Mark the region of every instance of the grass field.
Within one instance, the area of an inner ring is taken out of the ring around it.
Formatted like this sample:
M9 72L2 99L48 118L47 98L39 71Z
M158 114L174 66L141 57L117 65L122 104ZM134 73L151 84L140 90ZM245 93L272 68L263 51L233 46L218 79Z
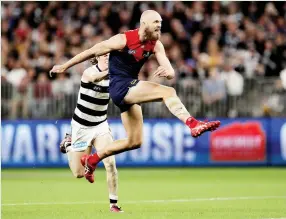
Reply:
M136 219L176 219L190 218L199 219L205 218L212 219L255 219L286 218L286 168L226 168L222 169L210 168L187 168L185 169L119 169L119 190L120 204L126 213L120 214L110 213L105 178L105 173L103 169L98 170L96 175L97 181L93 184L88 183L85 179L73 179L68 169L40 169L2 170L2 218L7 219L105 219L113 218Z

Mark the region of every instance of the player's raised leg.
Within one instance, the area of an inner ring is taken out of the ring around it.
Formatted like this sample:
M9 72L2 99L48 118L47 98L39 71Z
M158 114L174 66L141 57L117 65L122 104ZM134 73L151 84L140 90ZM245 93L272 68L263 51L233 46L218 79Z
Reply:
M140 81L137 85L131 88L128 93L124 98L124 102L128 104L132 104L148 102L159 101L163 101L171 113L187 125L191 130L191 135L196 138L206 131L210 131L214 130L219 127L221 121L215 121L205 122L199 121L192 117L183 104L177 95L175 89L171 87L164 86L159 84L147 81Z
M102 160L104 164L106 170L106 174L108 187L110 206L110 211L113 212L123 212L123 210L117 205L118 201L118 174L116 166L115 157L116 156L110 156ZM97 151L101 150L104 148L109 146L113 141L113 139L111 133L106 133L106 134L96 137L95 142L94 140L94 145Z
M89 180L89 176L92 176L97 164L103 159L109 156L130 150L139 148L141 146L143 138L143 119L141 107L135 103L141 103L155 101L164 101L169 110L189 127L190 127L192 136L196 137L207 131L211 131L216 129L220 125L219 121L206 122L201 122L190 116L190 115L176 94L176 92L173 88L150 82L140 81L137 85L131 88L124 99L125 103L130 104L134 104L125 112L120 115L127 134L127 139L116 140L106 147L94 154L89 156L86 160L86 167L89 171L85 173L85 177L91 182L94 182Z

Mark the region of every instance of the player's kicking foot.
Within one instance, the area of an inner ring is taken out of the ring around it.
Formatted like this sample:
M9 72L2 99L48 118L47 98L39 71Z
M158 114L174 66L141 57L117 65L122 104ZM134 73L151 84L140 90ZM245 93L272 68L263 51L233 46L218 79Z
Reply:
M68 150L71 145L71 135L67 133L66 132L65 138L61 141L60 145L60 149L61 153L67 153Z
M199 121L195 127L191 128L191 135L196 138L197 137L198 137L205 132L209 131L213 131L217 129L220 125L220 121L211 121L207 122Z
M111 213L112 212L121 213L125 212L120 208L122 207L117 206L119 205L113 204L110 208Z
M88 163L88 161L89 155L83 155L81 158L81 164L84 166L85 170L85 174L84 174L86 179L91 183L95 182L94 181L94 175L93 173L96 168L96 166L94 166Z

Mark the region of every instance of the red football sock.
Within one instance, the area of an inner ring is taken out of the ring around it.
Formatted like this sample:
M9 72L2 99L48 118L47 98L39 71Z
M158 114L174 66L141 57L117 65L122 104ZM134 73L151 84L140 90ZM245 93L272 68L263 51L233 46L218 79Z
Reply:
M186 125L191 128L193 128L198 124L196 123L200 122L193 117L189 117L186 121Z
M89 164L96 165L101 161L99 160L101 160L98 155L99 154L95 153L91 155L90 155L88 159L88 161L91 163Z

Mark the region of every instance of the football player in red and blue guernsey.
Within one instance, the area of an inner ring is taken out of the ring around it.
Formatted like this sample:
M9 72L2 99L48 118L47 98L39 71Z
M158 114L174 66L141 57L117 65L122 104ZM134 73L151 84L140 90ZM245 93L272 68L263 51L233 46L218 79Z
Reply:
M193 137L197 137L207 131L213 131L220 126L220 121L213 121L205 122L199 121L192 117L178 97L174 88L147 81L139 81L138 76L140 69L152 54L154 54L159 64L158 68L153 74L157 77L163 77L167 79L174 78L175 73L165 53L164 47L160 41L162 17L156 11L148 10L142 13L140 20L140 25L139 29L131 30L122 34L118 34L105 41L99 43L87 50L77 55L63 65L58 65L54 66L50 73L63 73L69 68L92 57L110 53L109 62L110 86L110 95L114 103L118 106L121 111L121 118L127 134L127 138L115 141L100 151L85 158L85 176L88 181L93 182L94 177L93 173L98 163L106 157L126 151L140 148L143 140L143 118L140 103L156 101L163 101L172 114L174 115L188 126Z

